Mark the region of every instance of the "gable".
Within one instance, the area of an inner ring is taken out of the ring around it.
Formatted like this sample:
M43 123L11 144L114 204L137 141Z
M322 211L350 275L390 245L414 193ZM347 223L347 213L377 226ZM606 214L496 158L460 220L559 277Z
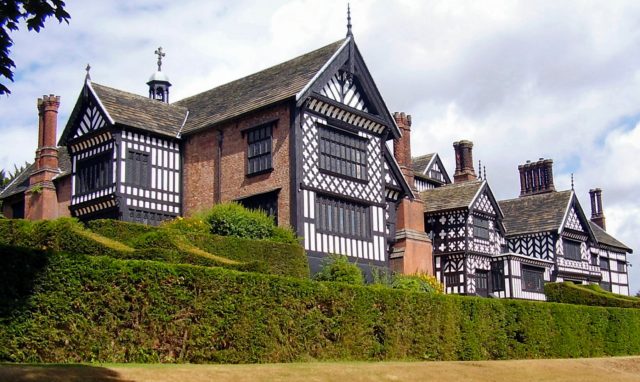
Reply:
M488 195L486 189L476 200L472 207L472 210L480 212L485 214L492 215L497 215L496 210Z
M320 91L319 93L330 99L361 111L368 112L364 97L357 81L350 77L346 71L340 71L334 75Z
M75 139L98 130L105 127L107 123L99 106L91 97L86 103L84 110L79 118L79 123L77 124L75 132L72 134L71 139Z
M388 139L399 138L401 134L378 89L374 82L352 37L348 37L345 43L306 86L296 95L297 106L302 106L310 100L308 104L313 111L335 118L382 135L389 131Z
M425 168L423 174L430 179L435 180L444 184L450 184L451 181L441 160L438 154L435 154L429 163Z
M100 101L91 87L90 82L85 82L82 90L78 98L59 141L59 145L63 146L72 141L86 135L89 135L114 123L104 108Z
M574 192L572 190L571 194L572 196L565 211L565 215L561 226L557 233L579 233L587 235L592 242L596 242L594 234L589 224L589 221L584 213Z

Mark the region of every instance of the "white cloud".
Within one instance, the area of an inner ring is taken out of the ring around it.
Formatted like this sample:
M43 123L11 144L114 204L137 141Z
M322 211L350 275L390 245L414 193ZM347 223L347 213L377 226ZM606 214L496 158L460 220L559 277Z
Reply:
M599 186L603 189L609 229L628 245L640 251L638 203L635 193L640 187L640 174L635 159L639 144L640 94L640 3L635 1L597 2L569 1L408 1L357 0L351 2L355 38L369 68L391 110L412 113L414 155L438 151L449 169L453 168L452 141L469 138L475 142L474 157L484 162L492 187L499 198L516 197L518 192L517 165L528 159L554 158L557 188L569 188L571 171L576 175L576 189L584 207L588 210L588 188ZM98 1L69 3L70 26L50 22L40 34L21 32L14 35L13 57L18 67L11 97L0 99L0 136L4 144L0 154L0 168L33 159L37 119L35 99L43 94L54 93L62 96L59 133L64 125L82 85L85 63L91 62L93 81L140 94L146 94L146 81L155 69L154 49L161 45L167 54L163 68L173 82L171 98L177 100L265 68L344 37L346 20L344 1L283 0L273 1L141 1ZM632 289L640 290L640 263L634 254Z

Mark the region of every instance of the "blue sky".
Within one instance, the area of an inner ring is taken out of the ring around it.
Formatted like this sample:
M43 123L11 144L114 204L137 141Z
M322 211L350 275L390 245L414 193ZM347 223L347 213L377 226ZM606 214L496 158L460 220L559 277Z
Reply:
M390 109L413 115L412 147L414 155L438 151L450 172L454 171L452 142L462 139L474 140L474 159L485 163L491 188L499 199L516 197L519 190L517 165L541 157L553 159L557 189L570 189L570 173L575 173L576 191L586 214L590 215L588 189L602 187L608 231L640 253L640 166L636 165L640 144L640 22L640 1L593 2L579 1L412 1L352 0L354 36L371 72ZM0 169L33 160L37 127L36 98L51 93L62 96L58 133L62 130L82 86L85 65L90 62L92 81L143 95L147 93L145 82L155 69L154 50L161 45L166 53L163 69L173 81L171 100L177 100L286 60L344 37L346 1L169 1L69 1L70 25L49 22L40 34L21 32L13 34L15 45L11 53L17 65L16 82L9 84L13 95L0 98ZM640 290L640 254L631 255L631 291Z

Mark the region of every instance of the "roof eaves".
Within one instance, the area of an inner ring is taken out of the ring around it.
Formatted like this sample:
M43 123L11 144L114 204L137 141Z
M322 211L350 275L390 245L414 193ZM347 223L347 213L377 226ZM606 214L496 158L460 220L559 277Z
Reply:
M95 98L100 107L104 112L108 119L111 125L114 125L115 123L114 119L111 116L109 112L100 99L95 91L91 85L91 81L87 80L86 84Z

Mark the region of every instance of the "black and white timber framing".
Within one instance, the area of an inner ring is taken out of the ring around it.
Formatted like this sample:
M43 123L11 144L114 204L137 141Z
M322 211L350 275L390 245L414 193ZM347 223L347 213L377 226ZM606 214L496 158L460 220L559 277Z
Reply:
M301 152L297 159L300 183L299 192L302 210L298 217L299 232L304 238L304 247L309 256L312 270L317 267L323 257L332 253L345 255L362 265L387 266L390 243L395 239L395 213L397 200L411 193L395 161L386 146L386 140L399 136L399 131L380 95L352 39L348 38L311 84L298 95L299 117L298 141ZM335 211L339 229L349 229L343 235L325 229L327 211ZM334 156L334 147L327 147L326 135L337 142ZM365 219L357 219L351 210L364 211ZM366 230L364 234L353 235L352 226ZM363 164L352 170L348 169L353 161ZM335 155L337 168L332 167ZM350 148L355 143L360 149ZM330 166L325 164L327 160L332 161Z
M72 165L72 195L70 207L73 216L86 220L100 218L112 218L155 225L162 221L181 215L181 162L179 144L177 140L142 130L126 127L114 121L93 88L90 81L87 81L61 139L69 149Z

